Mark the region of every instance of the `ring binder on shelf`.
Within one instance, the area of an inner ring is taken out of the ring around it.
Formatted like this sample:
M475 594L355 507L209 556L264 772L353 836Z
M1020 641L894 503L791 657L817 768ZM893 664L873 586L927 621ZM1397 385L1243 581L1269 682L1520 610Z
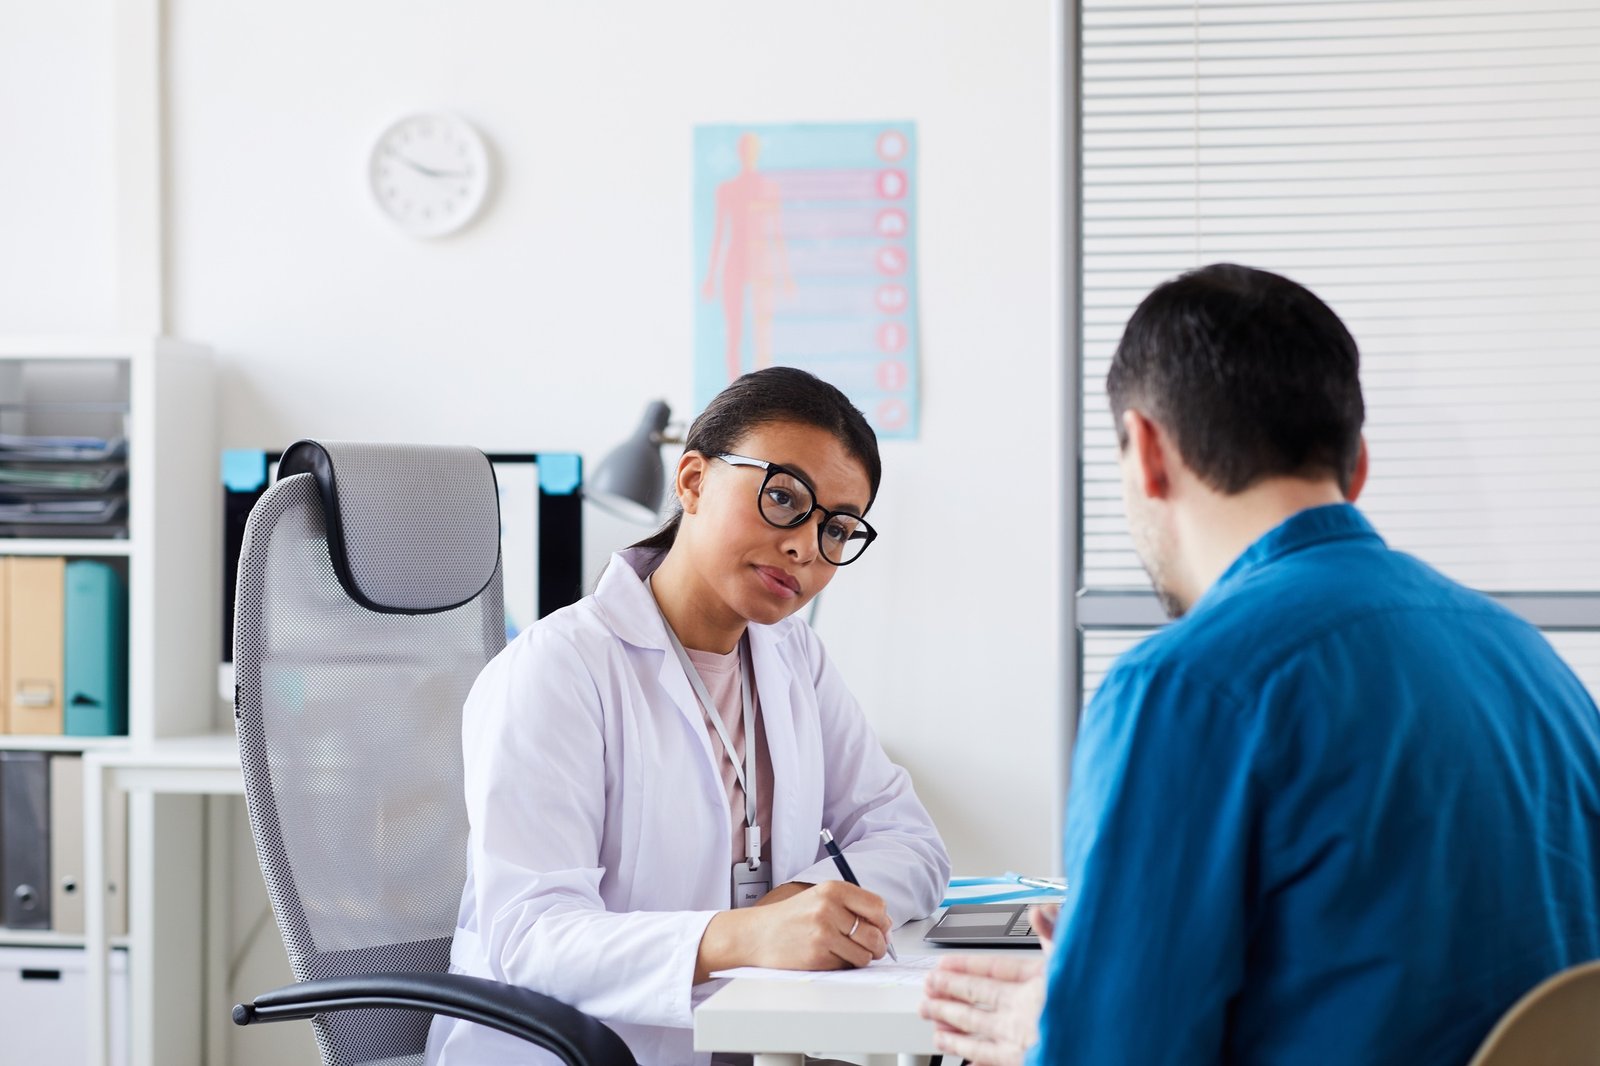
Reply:
M49 874L49 804L47 755L39 751L0 751L0 923L15 929L49 929L52 891Z

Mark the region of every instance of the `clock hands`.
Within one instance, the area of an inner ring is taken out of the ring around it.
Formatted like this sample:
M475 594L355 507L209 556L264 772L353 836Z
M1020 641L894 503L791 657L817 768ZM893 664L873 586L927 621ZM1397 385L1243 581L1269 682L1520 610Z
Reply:
M436 236L455 232L474 218L482 208L494 165L480 134L467 122L447 113L416 113L396 120L373 141L367 159L369 192L384 213L401 228L417 236Z
M441 170L424 165L408 157L391 147L387 149L388 153L410 168L430 178L457 178L464 179L470 177L470 171L459 171Z

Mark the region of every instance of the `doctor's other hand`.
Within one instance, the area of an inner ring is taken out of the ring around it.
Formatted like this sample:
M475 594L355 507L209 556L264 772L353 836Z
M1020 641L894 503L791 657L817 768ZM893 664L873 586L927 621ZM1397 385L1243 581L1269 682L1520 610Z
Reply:
M882 898L864 889L844 882L826 881L777 901L745 909L720 912L710 920L700 942L695 981L705 981L713 971L739 966L756 966L779 969L826 970L865 966L884 955L892 924Z
M1045 998L1045 960L1040 957L992 956L954 956L941 959L936 969L928 975L920 1015L936 1023L935 1045L941 1054L959 1056L976 1066L1019 1066L1038 1037L1038 1022Z

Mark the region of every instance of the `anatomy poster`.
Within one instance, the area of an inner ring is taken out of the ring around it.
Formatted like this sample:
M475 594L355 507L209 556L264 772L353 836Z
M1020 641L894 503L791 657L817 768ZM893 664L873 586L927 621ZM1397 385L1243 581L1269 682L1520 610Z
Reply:
M915 207L917 192L915 127L906 121L878 123L702 126L695 129L694 230L696 324L695 397L698 410L737 375L774 364L801 367L835 384L853 400L883 439L916 437L919 395Z

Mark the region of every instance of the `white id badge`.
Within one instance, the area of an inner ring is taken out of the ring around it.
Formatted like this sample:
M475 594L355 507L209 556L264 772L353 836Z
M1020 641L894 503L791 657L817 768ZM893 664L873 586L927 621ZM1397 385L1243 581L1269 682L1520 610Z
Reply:
M755 905L771 888L771 880L769 864L762 860L753 870L746 861L739 861L732 867L732 905L735 910Z

